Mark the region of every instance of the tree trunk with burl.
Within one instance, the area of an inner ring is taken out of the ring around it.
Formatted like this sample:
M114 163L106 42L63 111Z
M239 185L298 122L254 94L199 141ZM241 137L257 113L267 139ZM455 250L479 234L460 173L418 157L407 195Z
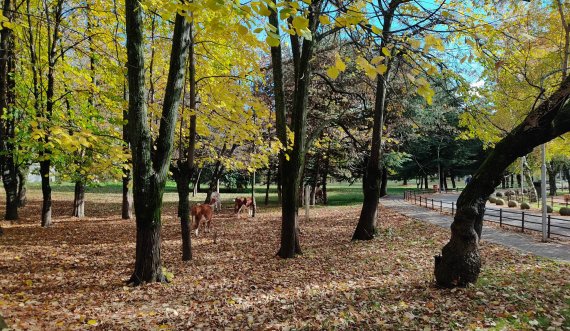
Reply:
M481 261L478 244L481 237L486 202L497 186L501 184L505 169L519 158L529 153L536 147L570 131L570 105L567 101L570 96L570 79L566 78L557 91L528 114L526 118L500 141L496 145L476 172L470 182L462 192L457 201L457 210L451 228L451 237L449 242L443 247L441 256L436 256L434 273L438 285L444 287L464 286L477 280L481 267Z

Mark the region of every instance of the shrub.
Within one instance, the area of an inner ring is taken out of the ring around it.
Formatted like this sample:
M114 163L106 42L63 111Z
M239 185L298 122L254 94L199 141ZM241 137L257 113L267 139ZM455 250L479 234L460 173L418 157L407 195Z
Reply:
M493 203L497 203L496 202L497 199L495 197L489 197L489 202Z
M496 199L496 205L504 205L505 203L506 202L502 199Z
M508 202L508 207L518 207L518 202L514 200L512 200Z
M515 192L512 190L507 190L505 193L505 194L507 197L511 197L511 196L515 195Z
M570 207L564 207L560 208L560 212L559 210L560 215L566 216L570 216Z
M552 206L548 205L547 206L547 213L552 213L553 211L553 210Z
M528 203L524 202L520 204L520 208L523 209L530 209L530 205Z
M497 192L496 195L496 197L503 197L503 194L501 192Z

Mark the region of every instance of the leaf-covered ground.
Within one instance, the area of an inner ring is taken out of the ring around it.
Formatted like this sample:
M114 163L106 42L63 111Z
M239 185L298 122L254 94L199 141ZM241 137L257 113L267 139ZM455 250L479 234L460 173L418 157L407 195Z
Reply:
M379 238L368 242L349 242L359 211L357 207L318 208L313 212L314 220L301 222L303 256L289 261L274 257L278 247L280 220L276 211L262 211L255 220L236 219L229 208L214 217L216 244L212 234L192 240L194 260L184 264L180 259L180 237L179 224L174 217L175 203L166 202L164 213L162 256L164 265L175 277L170 284L151 284L136 288L124 286L134 263L135 229L134 222L120 220L120 197L112 195L89 195L86 213L92 216L81 220L65 216L72 211L68 196L56 196L53 227L45 230L39 227L40 200L36 198L22 212L22 222L14 225L3 224L4 234L0 239L0 312L12 328L20 330L176 330L199 329L417 329L425 330L454 329L570 329L570 266L523 254L483 242L482 249L484 268L478 283L466 289L444 290L433 287L432 261L448 237L448 231L382 209Z

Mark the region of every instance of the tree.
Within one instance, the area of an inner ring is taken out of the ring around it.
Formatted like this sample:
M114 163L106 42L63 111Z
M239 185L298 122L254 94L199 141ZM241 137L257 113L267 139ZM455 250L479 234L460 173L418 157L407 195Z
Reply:
M277 136L284 150L280 154L280 175L282 187L282 212L281 245L277 255L283 258L291 258L301 253L296 217L298 205L299 191L299 186L305 162L306 147L306 125L308 92L311 79L311 63L317 42L321 37L316 33L320 23L320 19L326 1L317 0L310 3L305 10L300 12L296 16L298 5L281 9L282 17L288 20L292 27L290 34L295 83L293 106L290 110L290 122L288 126L287 118L288 112L286 108L283 79L283 63L280 36L280 29L279 14L277 10L277 2L270 3L268 11L272 31L268 36L268 42L271 47L271 57L274 88ZM288 130L293 133L293 141L289 143Z
M6 195L6 205L5 220L18 220L18 165L15 159L15 148L14 144L16 119L15 102L15 81L16 59L15 44L13 28L15 12L15 7L12 0L4 0L2 10L5 20L1 28L0 35L0 166L2 170L2 178Z
M158 138L153 144L147 120L147 114L144 69L143 17L145 10L138 0L126 0L126 23L129 93L129 132L133 163L133 183L134 205L137 229L135 268L129 282L138 285L144 282L165 281L161 265L160 252L160 239L162 198L172 151L180 98L184 83L190 39L190 22L180 12L176 14L167 84L165 94Z
M481 261L478 249L478 243L481 237L486 201L497 185L501 182L503 171L519 157L529 153L535 147L570 131L570 104L566 101L570 94L570 78L566 78L558 90L527 115L524 120L501 140L487 157L474 175L471 181L462 192L457 202L457 211L451 226L451 237L449 242L443 247L441 256L436 257L435 266L435 275L437 284L445 287L462 286L477 281L481 266Z

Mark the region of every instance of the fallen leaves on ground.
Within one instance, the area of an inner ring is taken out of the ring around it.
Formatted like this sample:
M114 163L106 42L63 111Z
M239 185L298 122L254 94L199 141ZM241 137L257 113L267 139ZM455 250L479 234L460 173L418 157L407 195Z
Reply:
M1 238L0 273L0 311L10 326L18 330L175 330L198 329L416 329L428 330L449 329L561 329L570 327L569 313L570 288L568 284L569 265L527 255L485 242L481 246L484 265L480 280L476 285L462 289L444 290L433 287L433 258L448 239L449 231L410 219L384 209L380 213L378 239L364 242L350 242L359 212L357 207L318 208L314 210L310 221L300 220L303 256L285 261L274 256L278 248L280 220L277 210L263 211L262 206L256 219L237 219L229 208L214 217L215 244L213 232L198 238L192 237L193 261L185 263L180 260L180 225L175 219L176 203L165 203L162 251L163 266L174 276L169 284L149 284L134 288L124 285L133 269L135 241L135 221L120 220L120 197L90 195L86 211L88 218L78 219L60 215L71 212L71 202L55 200L54 226L45 230L39 227L40 200L35 199L22 211L23 221L14 225L4 224L4 234Z

